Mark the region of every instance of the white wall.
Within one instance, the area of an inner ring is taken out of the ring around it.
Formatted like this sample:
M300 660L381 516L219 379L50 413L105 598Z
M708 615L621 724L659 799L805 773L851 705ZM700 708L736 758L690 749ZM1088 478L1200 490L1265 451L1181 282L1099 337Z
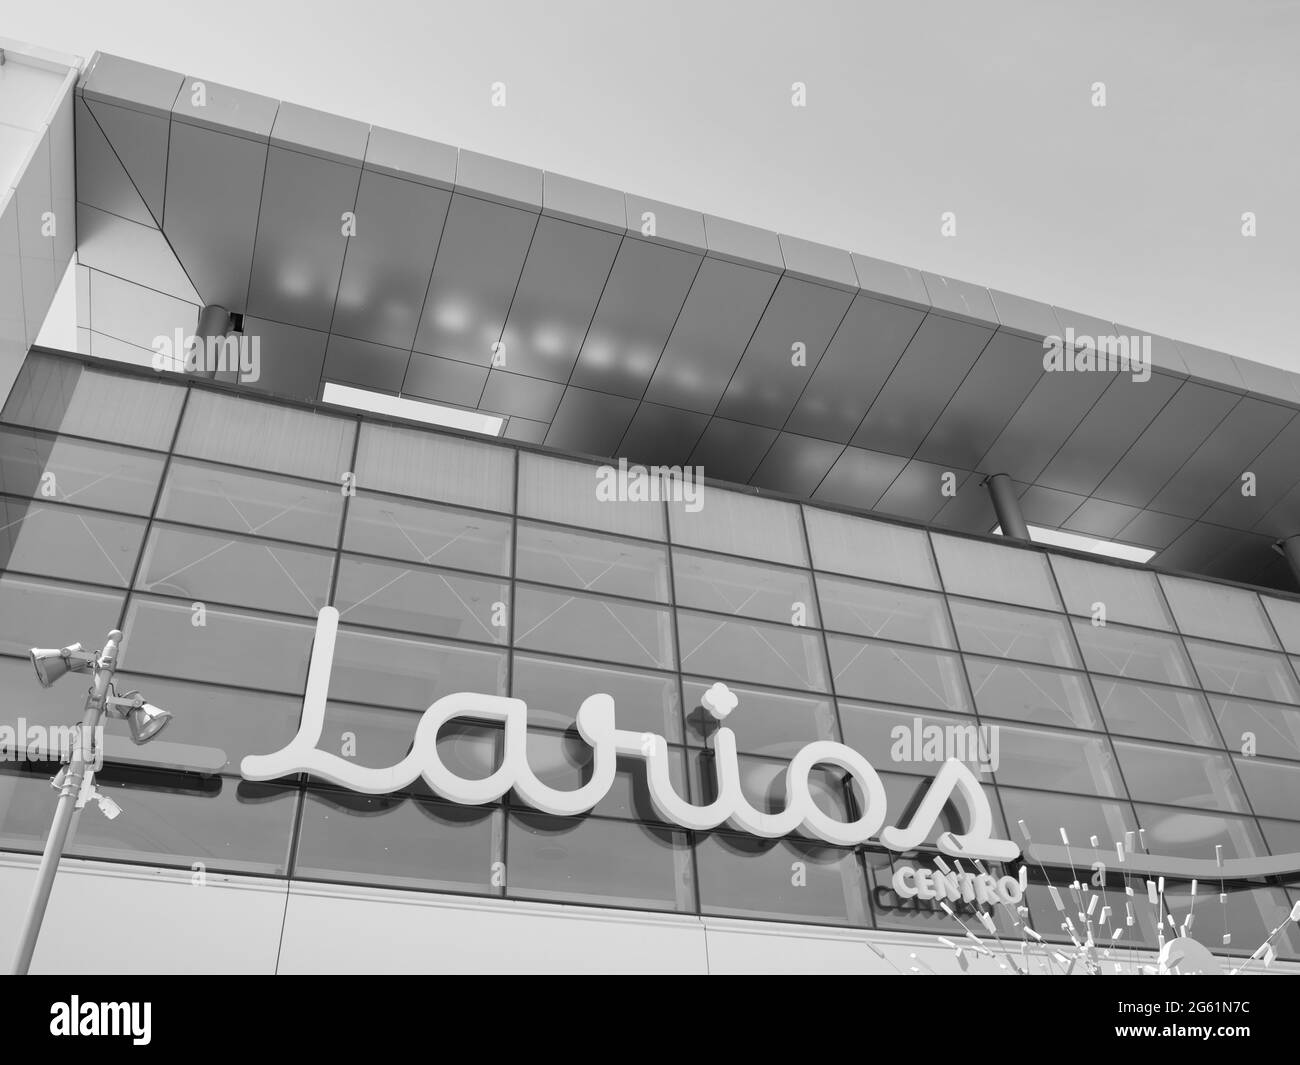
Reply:
M783 974L960 972L954 954L933 936L855 931L718 918L704 918L449 896L384 889L357 888L209 874L199 887L187 871L66 859L60 868L32 968L34 973L69 973L98 970L115 973L584 973ZM0 854L0 972L10 967L37 867L36 855ZM972 972L1005 973L997 958L970 958ZM1300 965L1276 964L1272 972L1300 972Z

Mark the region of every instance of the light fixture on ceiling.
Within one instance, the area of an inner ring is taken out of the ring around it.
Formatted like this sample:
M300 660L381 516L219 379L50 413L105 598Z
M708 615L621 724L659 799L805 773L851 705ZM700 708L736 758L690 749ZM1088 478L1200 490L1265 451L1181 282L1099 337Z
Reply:
M1141 563L1147 562L1156 554L1155 550L1124 543L1068 532L1063 530L1040 527L1030 524L1028 528L1031 538L1034 542ZM1001 528L999 524L992 530L994 535L1001 535Z
M322 394L323 402L388 416L492 436L500 436L506 420L499 416L381 393L327 381Z

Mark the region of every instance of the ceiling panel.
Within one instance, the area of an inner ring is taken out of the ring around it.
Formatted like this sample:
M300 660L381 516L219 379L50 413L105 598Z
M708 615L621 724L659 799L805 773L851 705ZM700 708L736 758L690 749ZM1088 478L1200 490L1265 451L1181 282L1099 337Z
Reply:
M493 362L493 345L498 342L539 216L514 207L455 193L449 207L435 266L415 341L415 350L484 366Z
M303 401L318 400L328 337L327 333L248 316L244 320L244 332L246 336L259 338L260 358L256 382L241 377L241 383L259 391Z
M802 390L809 382L853 298L844 291L787 276L781 278L718 406L718 415L778 429L784 425ZM803 344L803 358L798 366L794 362L796 344Z
M98 101L88 101L89 109L142 198L155 221L163 218L168 151L169 122L167 118Z
M396 393L402 389L410 354L407 350L370 343L334 334L329 337L323 373L326 379L379 391ZM482 386L481 380L479 390L473 395L476 401Z
M1254 495L1243 495L1241 482L1228 485L1203 516L1204 520L1220 525L1271 533L1278 531L1265 519L1300 481L1300 464L1295 460L1300 451L1300 418L1290 422L1269 444L1242 473L1249 472L1255 474Z
M993 336L929 431L917 452L917 457L934 463L968 469L975 468L1043 373L1041 343L1000 331Z
M702 413L713 412L775 288L778 276L771 272L707 257L698 273L646 392L644 399Z
M978 466L981 473L992 474L1002 472L1023 483L1032 483L1056 451L1069 436L1111 381L1110 375L1097 373L1044 373Z
M479 405L487 411L521 417L531 420L549 422L553 418L565 389L561 384L528 377L493 368L489 373L482 398Z
M1239 400L1241 396L1188 380L1154 419L1135 444L1120 460L1097 488L1095 493L1102 498L1139 507L1147 506L1163 485L1193 453Z
M1242 475L1261 452L1296 415L1292 410L1247 396L1243 398L1214 429L1192 456L1169 480L1149 504L1154 510L1189 518L1199 518L1227 488L1240 488Z
M844 449L843 445L781 432L753 476L752 483L767 489L802 498L810 497L828 473Z
M1104 392L1038 477L1040 483L1053 488L1089 495L1150 423L1178 389L1180 381L1165 375L1153 373L1148 380L1140 382L1125 374L1115 374Z
M77 210L79 261L82 265L136 281L146 286L190 302L199 303L200 299L163 235L158 229L136 223L82 203Z
M702 258L670 247L628 237L621 244L573 372L572 384L630 398L640 398L644 393L679 314Z
M613 233L547 216L540 217L502 334L507 368L515 372L563 383L568 381L622 239Z
M341 335L412 350L451 195L447 190L363 170L357 198L357 234L348 239L332 329Z
M860 509L871 509L906 465L907 460L900 457L846 446L811 497L818 501Z
M932 520L936 525L953 530L988 535L997 523L997 518L987 489L978 475L970 475L956 489L955 494L944 503Z
M1147 510L1140 512L1122 527L1115 538L1123 542L1136 544L1159 550L1168 546L1192 524L1190 520Z
M1167 548L1156 556L1153 562L1163 568L1195 572L1204 568L1242 537L1239 531L1196 521Z
M944 474L956 473L955 484L959 494L969 475L968 471L949 471L942 467L914 459L910 460L873 508L881 512L925 522L931 521L949 499L942 491Z
M157 224L106 138L98 123L91 115L84 101L78 96L74 102L76 153L76 190L77 200L139 223L156 227Z
M843 443L850 441L870 406L924 319L924 313L916 309L858 294L852 303L803 393L799 397L786 426L789 431Z
M1097 498L1089 498L1076 509L1062 526L1066 529L1098 537L1113 538L1141 512L1138 508Z
M609 456L616 451L627 430L637 406L637 401L573 387L568 387L565 392L545 440L548 446L595 456Z
M993 335L993 330L967 322L932 313L927 316L878 395L853 438L853 445L900 455L912 455L923 440L930 426L956 391Z
M253 263L247 313L263 318L323 331L329 329L338 290L347 240L343 231L343 213L355 211L361 168L273 146L269 149Z
M776 430L712 417L690 457L691 465L703 467L703 476L743 484L748 482L765 453L777 435Z
M400 386L403 393L444 403L472 408L477 406L485 388L488 375L487 368L417 352L412 352L404 383Z
M686 465L709 420L709 416L650 403L640 403L616 454L638 462L675 466Z
M266 144L178 122L173 124L170 143L164 232L205 304L217 304L240 314L246 310L267 153Z

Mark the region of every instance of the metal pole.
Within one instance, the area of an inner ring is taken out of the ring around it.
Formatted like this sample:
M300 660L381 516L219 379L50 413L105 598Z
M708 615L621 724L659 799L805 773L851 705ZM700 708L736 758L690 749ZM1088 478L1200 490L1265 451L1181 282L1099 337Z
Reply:
M118 645L122 638L121 630L111 630L94 672L93 684L87 696L84 716L60 793L54 817L38 871L36 883L25 919L13 968L13 975L27 975L30 966L51 892L56 871L65 847L87 763L88 745L93 745L116 664Z
M1006 473L999 473L988 476L983 483L987 486L1003 536L1012 539L1027 541L1031 539L1028 527L1022 515L1012 480Z

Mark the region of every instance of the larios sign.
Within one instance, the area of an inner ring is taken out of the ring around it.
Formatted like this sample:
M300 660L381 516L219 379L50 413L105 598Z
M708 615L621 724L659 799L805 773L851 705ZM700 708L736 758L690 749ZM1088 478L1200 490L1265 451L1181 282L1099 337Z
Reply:
M834 845L853 846L875 837L888 849L904 853L924 844L949 799L958 799L969 829L965 834L941 833L936 843L948 855L1008 862L1020 856L1020 848L1011 841L994 838L991 808L977 778L962 762L951 758L941 766L908 826L885 826L887 800L882 782L872 764L858 752L842 744L821 740L803 747L791 761L785 778L786 808L774 814L757 810L742 796L735 733L722 725L713 737L718 797L705 807L683 802L671 784L668 743L659 735L616 728L614 700L606 693L586 698L577 712L577 731L594 752L592 777L578 789L560 791L539 781L526 760L527 706L519 699L469 692L450 694L430 704L419 720L411 750L397 766L369 769L320 748L339 617L337 609L328 606L319 612L299 732L287 746L273 754L244 757L240 769L246 780L267 781L306 772L335 785L366 794L387 794L406 787L422 776L434 793L456 804L478 805L495 801L512 789L524 802L550 815L573 816L592 810L614 783L618 755L645 759L651 801L659 818L690 830L706 831L724 824L765 839L786 836L801 826L816 837ZM441 726L458 717L503 723L505 752L500 767L483 779L466 779L449 770L439 756L436 741ZM827 815L813 802L808 775L817 765L836 765L854 778L864 799L864 813L848 823ZM720 722L735 707L735 697L719 684L706 696L706 706Z

